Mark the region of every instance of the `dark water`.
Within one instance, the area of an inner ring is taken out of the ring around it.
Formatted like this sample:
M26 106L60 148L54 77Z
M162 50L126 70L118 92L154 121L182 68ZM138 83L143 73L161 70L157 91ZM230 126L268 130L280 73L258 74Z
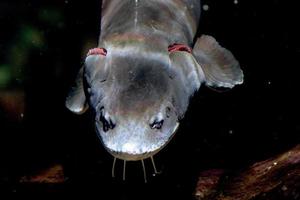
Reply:
M300 142L299 91L300 44L298 26L299 15L297 8L291 1L275 0L239 0L236 5L233 0L214 1L210 0L203 1L209 6L208 11L203 11L199 34L203 33L213 35L222 45L231 50L240 62L245 75L245 83L227 92L218 92L202 87L192 100L188 111L175 138L167 147L155 157L158 167L163 173L153 177L151 162L146 160L148 184L143 184L143 175L140 163L128 163L127 168L127 182L122 182L122 161L118 162L116 170L117 178L111 179L112 157L105 152L94 132L91 113L80 116L73 116L64 106L65 97L83 61L86 51L97 44L100 24L100 1L96 0L81 2L69 0L22 1L2 0L0 4L0 97L9 92L16 91L25 93L25 99L15 96L9 101L18 101L24 103L24 111L6 110L7 103L0 104L0 187L3 192L18 193L39 192L96 194L98 199L192 199L192 194L200 171L213 168L225 168L233 171L238 170L256 161L265 159L294 146ZM57 186L23 185L18 183L19 178L26 174L31 174L54 163L62 163L65 168L65 173L68 179L65 184Z

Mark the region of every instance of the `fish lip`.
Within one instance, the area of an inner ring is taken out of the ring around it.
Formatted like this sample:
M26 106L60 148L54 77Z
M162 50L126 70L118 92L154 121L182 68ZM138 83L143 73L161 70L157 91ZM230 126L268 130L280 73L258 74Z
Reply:
M113 157L123 160L130 161L136 161L146 159L152 156L153 156L159 152L165 145L163 145L156 150L149 152L142 153L138 154L122 152L120 152L112 150L105 146L105 148L109 154L110 153Z

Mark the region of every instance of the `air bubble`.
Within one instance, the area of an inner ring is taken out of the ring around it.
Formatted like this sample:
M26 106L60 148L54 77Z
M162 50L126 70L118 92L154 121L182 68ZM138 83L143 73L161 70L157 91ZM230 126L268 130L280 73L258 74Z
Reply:
M204 11L208 11L209 9L209 7L206 3L204 6L203 4L203 9Z

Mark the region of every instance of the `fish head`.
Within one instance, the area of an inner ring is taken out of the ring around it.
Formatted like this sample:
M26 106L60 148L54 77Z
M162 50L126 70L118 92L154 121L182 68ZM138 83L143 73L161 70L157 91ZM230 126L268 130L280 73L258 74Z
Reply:
M106 56L92 55L87 57L82 74L82 85L87 104L94 112L95 116L95 125L97 133L106 150L115 157L124 160L140 160L152 156L161 150L171 140L179 126L179 112L176 99L178 96L175 81L172 76L169 69L169 60L161 61L164 59L154 59L150 57L134 56L108 55ZM67 107L74 111L71 107L73 99L71 98L67 100ZM83 110L78 108L77 110Z

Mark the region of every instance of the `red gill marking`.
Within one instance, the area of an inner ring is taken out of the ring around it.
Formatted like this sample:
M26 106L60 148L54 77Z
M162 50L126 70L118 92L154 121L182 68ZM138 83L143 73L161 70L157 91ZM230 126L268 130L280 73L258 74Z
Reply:
M192 53L192 49L186 45L182 44L175 44L177 43L174 44L169 46L168 49L168 50L170 53L176 51L184 51L190 53ZM104 48L92 48L94 49L90 49L87 55L87 56L94 55L101 55L106 56L107 54L107 50Z
M92 48L94 49L90 49L87 55L87 56L94 55L101 55L106 56L107 54L107 50L104 48Z
M177 43L174 44L169 46L168 49L168 50L170 53L176 51L184 51L190 53L192 53L192 49L188 46L184 44L175 44Z

